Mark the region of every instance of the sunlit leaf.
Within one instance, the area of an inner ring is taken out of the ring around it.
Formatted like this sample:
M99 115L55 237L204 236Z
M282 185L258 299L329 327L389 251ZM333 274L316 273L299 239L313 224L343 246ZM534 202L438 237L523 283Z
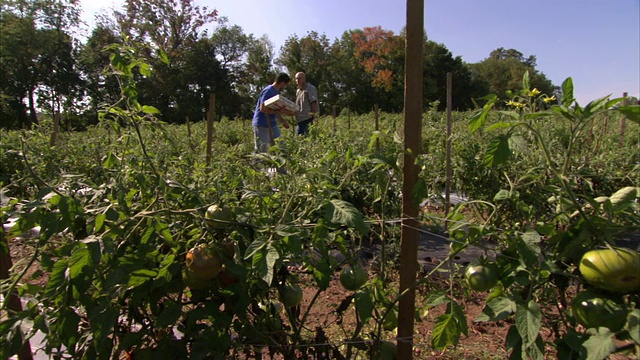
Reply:
M508 160L511 155L511 151L509 147L509 135L501 135L492 139L488 145L487 150L484 156L483 160L483 164L487 166L495 166L503 163Z
M568 77L562 84L561 89L562 87L562 95L561 102L564 107L567 108L571 107L575 101L574 94L574 87L573 82L571 77Z

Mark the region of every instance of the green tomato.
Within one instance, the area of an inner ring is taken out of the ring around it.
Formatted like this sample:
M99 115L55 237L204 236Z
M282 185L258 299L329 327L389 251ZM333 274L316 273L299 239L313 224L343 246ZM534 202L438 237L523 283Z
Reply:
M280 291L281 302L282 302L284 306L288 307L292 307L296 306L301 303L303 296L303 292L300 286L294 283L290 283L282 287Z
M609 249L602 249L589 251L583 255L579 265L580 272L586 281L597 288L621 294L632 292L640 289L640 253L626 248L617 248Z
M497 284L498 280L498 272L495 266L491 263L481 264L482 265L473 264L468 266L465 272L465 279L469 288L478 291L487 291L493 288Z
M616 332L622 329L626 322L628 312L625 307L622 297L598 291L597 289L587 289L577 293L572 302L572 309L573 315L577 322L587 328L591 328L604 327L609 328L612 332Z
M215 204L208 207L205 214L205 218L209 226L213 228L225 228L229 226L231 221L233 221L233 212L229 207L216 205Z
M368 278L366 271L360 266L351 266L346 268L341 272L340 277L340 283L346 290L355 291L357 290L365 284Z

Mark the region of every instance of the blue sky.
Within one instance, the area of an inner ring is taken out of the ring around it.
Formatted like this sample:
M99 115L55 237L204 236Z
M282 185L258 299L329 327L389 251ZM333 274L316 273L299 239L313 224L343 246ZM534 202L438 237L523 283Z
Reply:
M573 78L576 99L583 106L590 101L611 94L616 98L627 92L631 96L640 97L640 0L540 0L535 2L507 0L425 0L425 28L429 39L444 45L456 56L468 63L480 62L498 47L517 49L526 57L536 55L537 69L542 72L556 85L560 85L568 76ZM259 37L266 34L274 44L277 56L280 48L288 37L294 34L301 38L313 30L325 35L332 41L348 30L376 26L399 33L406 23L406 0L325 0L321 1L297 0L264 1L248 0L195 0L195 4L217 9L220 16L228 17L229 23L241 26L245 33ZM98 2L85 0L82 4L86 20L91 19L93 13L105 8L122 6L123 0Z

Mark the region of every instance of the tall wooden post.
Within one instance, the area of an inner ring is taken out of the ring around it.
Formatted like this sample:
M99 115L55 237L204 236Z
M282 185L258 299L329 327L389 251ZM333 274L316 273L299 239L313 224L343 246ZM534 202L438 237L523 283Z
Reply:
M376 132L379 131L379 117L378 104L374 104L374 110L375 126L375 130ZM380 151L380 147L379 138L380 137L376 138L376 149L379 154Z
M445 215L448 215L449 211L450 198L450 194L451 190L450 187L452 175L451 164L452 132L452 119L451 115L452 111L452 73L448 71L447 76L447 130L446 153L446 168L445 191ZM447 225L448 228L448 222Z
M398 336L397 347L397 358L404 360L413 359L413 344L415 301L415 291L413 287L416 281L417 265L417 250L419 235L417 218L419 210L418 202L413 198L413 190L418 181L419 168L415 163L416 157L421 153L421 139L423 96L422 82L423 78L424 7L424 0L407 0L406 16L407 24L405 71L404 116L404 134L403 185L402 190L403 198L402 211L403 215L401 236L400 263L400 292L404 293L399 300Z
M626 124L626 116L622 116L620 125L620 129L619 146L621 149L624 145L624 141ZM623 105L628 105L628 93L624 91L623 95L624 99L623 101Z
M215 110L215 94L211 94L209 98L209 105L207 113L207 134L206 157L206 163L208 167L211 163L212 153L212 147L214 126Z
M50 142L50 146L52 147L56 145L57 141L57 137L60 130L59 123L60 125L60 113L58 110L54 110L53 117L53 131L51 135Z

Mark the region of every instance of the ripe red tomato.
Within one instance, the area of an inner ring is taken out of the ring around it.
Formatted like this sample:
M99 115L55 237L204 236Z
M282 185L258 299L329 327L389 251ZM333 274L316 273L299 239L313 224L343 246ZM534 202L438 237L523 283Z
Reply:
M348 267L343 270L340 275L340 282L343 287L347 290L356 291L366 283L368 276L365 270L361 267L356 265Z
M486 263L484 264L473 264L468 266L465 272L465 279L469 288L478 291L487 291L493 288L498 283L498 272L495 266L491 263Z
M626 248L607 248L589 251L583 255L579 265L579 270L587 282L598 288L616 293L626 293L640 290L640 253Z

